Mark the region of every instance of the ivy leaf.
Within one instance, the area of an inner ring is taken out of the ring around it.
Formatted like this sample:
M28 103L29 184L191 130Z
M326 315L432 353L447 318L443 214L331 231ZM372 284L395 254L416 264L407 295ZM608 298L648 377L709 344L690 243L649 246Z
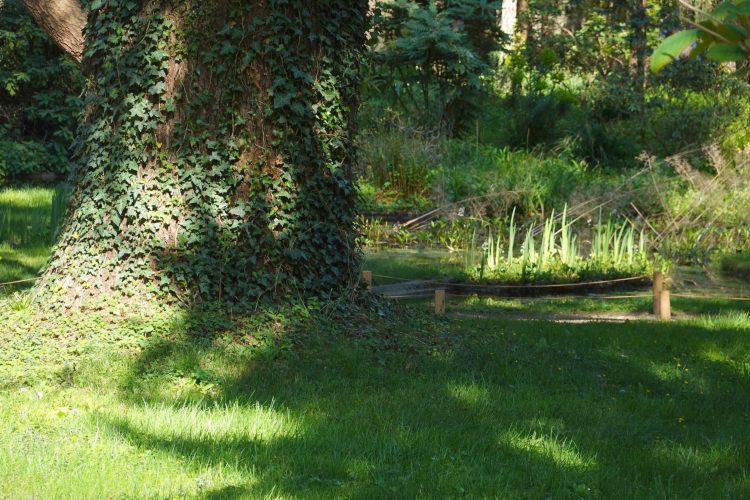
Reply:
M286 93L275 95L273 103L273 107L277 109L285 106L289 105L294 94L293 92L286 92Z
M698 41L700 31L697 29L691 29L678 32L665 39L657 48L653 54L651 64L651 70L656 74L667 65L678 59L682 52L693 44Z
M234 215L240 217L244 217L246 213L246 208L242 205L238 205L229 210L229 214Z
M706 52L707 58L719 62L726 62L741 61L747 58L748 54L743 51L741 47L732 43L718 43L710 46Z
M148 93L152 95L158 95L164 92L165 88L165 86L164 82L158 82L148 88Z

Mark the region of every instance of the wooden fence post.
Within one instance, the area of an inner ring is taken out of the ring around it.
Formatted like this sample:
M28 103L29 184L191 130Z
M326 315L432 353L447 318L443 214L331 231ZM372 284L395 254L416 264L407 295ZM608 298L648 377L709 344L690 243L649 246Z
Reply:
M445 300L446 296L445 289L435 289L435 314L441 315L445 313Z
M365 285L365 288L370 289L372 286L372 271L362 271L362 280Z
M659 318L664 321L668 321L671 320L671 311L670 292L666 290L662 290L659 301L660 305L660 312Z
M655 271L653 274L653 314L658 317L660 317L661 295L663 288L663 274L659 271Z

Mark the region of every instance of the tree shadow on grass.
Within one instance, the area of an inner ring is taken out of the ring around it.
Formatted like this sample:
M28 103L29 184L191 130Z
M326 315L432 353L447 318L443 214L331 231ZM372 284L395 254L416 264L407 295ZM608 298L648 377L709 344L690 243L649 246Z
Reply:
M419 328L429 343L431 333L447 334L452 340L435 351L384 348L376 339L357 339L359 325L327 328L313 322L274 326L265 343L239 354L220 339L221 327L207 329L205 313L186 319L188 337L179 342L158 341L140 354L123 386L123 398L140 408L140 415L103 416L98 419L138 448L177 456L187 467L199 470L228 468L244 479L205 494L209 498L274 495L370 497L411 496L684 496L688 497L741 496L749 491L750 440L743 431L750 410L746 331L674 324L648 331L655 324L579 325L478 320L418 321L384 322L379 326L406 341ZM192 378L194 391L170 392L163 385ZM154 410L176 419L173 426L153 427ZM192 429L179 422L182 411L200 415ZM225 431L215 431L230 414L235 418ZM738 360L727 363L718 354Z

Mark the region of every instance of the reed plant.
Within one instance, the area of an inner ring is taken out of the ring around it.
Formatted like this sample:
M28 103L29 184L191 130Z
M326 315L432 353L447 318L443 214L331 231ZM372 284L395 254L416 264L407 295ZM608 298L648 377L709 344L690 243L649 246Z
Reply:
M594 227L587 253L582 251L580 241L585 230L575 227L568 214L566 205L561 214L552 213L540 225L532 221L524 232L519 255L515 253L516 238L519 233L514 210L506 227L489 228L485 242L480 247L474 242L467 253L467 272L480 278L487 278L511 281L575 281L583 278L645 274L652 268L644 231L638 232L630 221L618 222L610 218L604 223L601 216ZM477 269L475 262L480 259L472 255L478 247L481 253L481 266Z

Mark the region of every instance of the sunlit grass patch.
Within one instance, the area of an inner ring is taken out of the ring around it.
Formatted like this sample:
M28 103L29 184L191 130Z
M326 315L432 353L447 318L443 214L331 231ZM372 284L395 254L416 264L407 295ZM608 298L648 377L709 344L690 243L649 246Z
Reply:
M63 219L67 197L67 188L63 186L51 188L42 187L8 188L0 189L0 284L19 281L10 285L0 285L0 296L21 289L30 287L33 283L27 280L34 279L48 258L57 230Z
M607 300L607 294L600 297L567 295L563 296L551 296L536 298L493 297L485 296L451 297L451 305L457 307L459 311L498 313L506 312L513 313L522 313L542 318L546 315L569 313L645 313L651 310L651 300L641 297L627 298L627 292L622 297L615 300Z
M8 188L0 190L0 242L4 242L15 247L22 247L42 243L48 244L52 243L56 230L63 218L67 196L67 187L61 185L53 188L42 187Z
M537 455L552 462L557 466L580 471L586 471L594 469L597 465L595 457L587 456L580 451L573 440L566 437L556 430L546 433L535 431L525 431L517 429L509 429L501 438L501 442L527 453Z

